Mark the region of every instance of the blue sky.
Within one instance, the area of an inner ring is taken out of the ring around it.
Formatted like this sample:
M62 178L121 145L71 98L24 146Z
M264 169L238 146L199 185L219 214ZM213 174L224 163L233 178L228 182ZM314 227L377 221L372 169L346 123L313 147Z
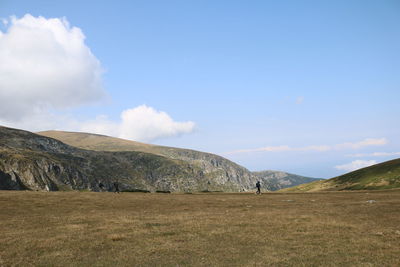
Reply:
M165 112L174 122L183 123L172 132L158 134L159 128L147 126L140 134L132 133L120 134L111 130L102 133L164 145L189 148L220 154L252 170L275 169L309 176L329 178L362 166L400 157L399 99L400 95L400 1L134 1L14 1L0 0L0 18L8 20L13 14L18 20L28 14L46 19L65 17L71 27L78 27L85 36L84 42L102 67L101 82L104 96L86 101L88 97L70 98L77 105L69 105L49 98L46 111L60 124L47 124L35 123L35 127L23 121L30 119L21 112L21 118L3 116L2 124L32 130L46 130L50 127L66 130L104 129L99 123L112 125L106 129L119 127L121 112L129 110L129 118L141 118L136 107L142 107L142 114ZM5 36L13 23L9 21L0 27ZM137 121L133 119L124 128L139 127ZM145 134L155 137L150 139L142 138Z

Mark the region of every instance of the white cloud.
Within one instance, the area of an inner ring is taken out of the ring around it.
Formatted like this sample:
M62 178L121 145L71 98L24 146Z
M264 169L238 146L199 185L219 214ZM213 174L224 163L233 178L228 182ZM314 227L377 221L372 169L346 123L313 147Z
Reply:
M0 19L2 24L5 26L7 26L9 22L7 19L3 18Z
M99 115L101 116L97 116L94 120L91 120L83 122L76 122L76 125L72 128L75 130L84 132L102 134L117 137L119 136L119 131L120 126L116 123L108 119L108 117L104 115Z
M304 101L304 97L302 96L298 97L297 96L296 103L297 104L302 104Z
M327 145L315 145L311 146L296 148L292 149L295 151L318 151L320 152L327 151L331 150L331 147Z
M367 167L378 163L374 160L355 160L350 163L346 164L340 165L335 166L336 169L341 170L348 171L348 172L356 170L362 168Z
M384 138L367 138L363 140L358 142L348 142L331 146L329 145L314 145L303 147L291 147L287 145L276 146L272 146L250 149L244 149L223 153L228 155L233 154L245 153L264 152L272 152L295 151L316 151L321 152L335 150L345 150L352 149L354 150L370 146L378 146L387 144L389 142Z
M148 141L149 140L153 140L162 137L169 137L192 132L195 126L194 122L189 121L187 122L175 122L166 112L158 111L145 105L142 105L135 108L123 111L121 115L122 122L120 128L120 132L119 137L128 139Z
M225 153L226 154L236 154L243 153L264 152L278 152L297 151L326 151L331 150L331 147L329 146L322 145L318 146L296 147L291 147L287 145L283 145L279 146L271 146L252 149L243 149Z
M341 144L335 145L335 148L338 149L357 149L369 146L378 146L387 144L389 142L384 138L367 138L363 140L362 141L353 143L349 142Z
M0 118L0 125L3 126L21 129L32 131L40 131L52 129L63 129L67 130L76 129L77 122L73 118L67 114L63 115L59 114L54 114L46 110L39 112L34 112L28 117L26 117L20 120L8 121Z
M271 146L258 148L252 149L246 149L238 150L226 153L227 154L234 154L243 153L262 152L276 152L289 151L293 149L286 145L282 146Z
M121 114L121 121L118 123L112 122L103 116L96 119L96 120L83 123L79 130L87 132L91 132L100 134L104 134L137 141L150 141L161 138L170 137L193 132L195 128L195 123L190 121L184 122L175 122L166 112L158 111L151 107L144 105L142 105L135 108L124 110Z
M324 151L327 149L331 149L324 146L318 146L300 147L294 148L296 147L291 147L287 145L282 145L280 146L270 146L258 148L250 149L244 149L228 152L223 154L237 154L244 153L265 152L278 152L297 151Z
M372 153L364 153L352 154L346 155L349 157L377 157L394 156L400 156L400 152L374 152Z
M3 102L0 106L0 120L13 122L30 118L44 112L45 113L50 109L59 109L77 106L99 100L105 95L101 79L102 69L100 63L85 44L85 36L79 28L70 26L66 19L55 18L47 19L43 17L34 17L28 14L20 18L12 17L4 23L8 29L4 32L0 32L0 98Z
M0 98L2 102L0 106L0 124L34 131L52 129L94 132L129 139L143 141L149 141L159 138L173 136L193 132L195 125L192 121L176 122L166 113L144 105L123 111L120 122L111 121L105 116L97 116L94 120L82 121L66 114L60 115L65 108L71 108L97 101L105 97L105 92L102 86L101 76L103 72L99 61L85 43L85 37L80 28L71 27L65 18L53 18L35 17L28 14L20 18L12 17L8 20L1 20L6 29L3 33L0 29Z
M166 112L158 111L151 107L142 105L135 108L124 110L121 114L121 118L118 122L110 120L107 116L103 115L98 116L94 119L85 121L75 119L71 116L67 115L54 114L46 111L42 113L33 115L27 120L8 123L0 120L0 125L34 131L40 131L52 129L59 130L87 132L101 134L137 141L147 142L162 138L177 136L190 133L195 130L195 123L190 121L182 122L174 121Z

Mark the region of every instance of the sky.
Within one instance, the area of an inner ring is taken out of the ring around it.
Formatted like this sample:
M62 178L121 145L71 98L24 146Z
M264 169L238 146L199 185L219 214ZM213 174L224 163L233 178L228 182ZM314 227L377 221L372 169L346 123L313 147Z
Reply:
M280 170L311 177L329 178L363 167L400 157L400 2L396 0L296 1L208 1L204 0L182 1L34 1L0 0L0 125L34 131L55 129L59 130L93 132L148 143L193 149L221 155L253 171L266 170Z

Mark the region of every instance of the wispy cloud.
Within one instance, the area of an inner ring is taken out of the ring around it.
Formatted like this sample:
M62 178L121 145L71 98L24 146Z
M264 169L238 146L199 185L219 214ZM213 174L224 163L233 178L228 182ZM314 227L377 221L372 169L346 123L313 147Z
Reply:
M369 146L378 146L387 144L389 142L385 139L387 138L367 138L359 142L351 143L353 142L348 142L336 145L335 146L336 149L357 149Z
M379 146L387 144L388 142L386 138L367 138L358 142L348 142L339 144L331 145L314 145L303 147L291 147L287 145L274 146L270 146L258 148L250 149L244 149L223 153L228 155L235 154L245 153L264 152L275 152L298 151L313 151L322 152L336 150L347 150L354 149L352 150L359 149L364 147L373 146Z
M9 22L8 19L4 18L0 18L1 23L5 26L7 26Z
M304 97L303 96L299 96L298 98L297 96L296 103L297 104L302 104L304 101Z
M271 146L258 148L252 149L244 149L225 153L228 154L232 154L243 153L262 152L278 152L287 151L291 151L292 149L291 147L284 145L286 146Z
M335 166L336 169L346 171L353 171L362 168L367 167L378 163L374 160L355 160L350 163L346 164L340 165Z
M394 156L400 156L400 152L375 152L371 153L365 153L351 154L345 156L352 157L377 157Z
M314 145L310 146L297 148L292 149L295 151L297 150L298 151L327 151L331 150L331 147L327 145Z

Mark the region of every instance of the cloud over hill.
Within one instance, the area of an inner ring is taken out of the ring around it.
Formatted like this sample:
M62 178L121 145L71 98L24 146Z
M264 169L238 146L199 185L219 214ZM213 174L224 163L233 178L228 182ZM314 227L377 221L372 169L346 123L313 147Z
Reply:
M102 70L100 62L92 53L90 49L85 43L85 37L80 28L71 27L65 18L55 18L47 19L41 16L37 17L27 14L21 18L11 17L7 24L7 30L0 33L0 98L2 102L0 109L0 117L9 120L20 120L35 113L41 113L50 108L56 109L79 106L101 99L105 94L101 79Z
M376 160L355 160L350 163L346 164L340 165L335 166L335 168L339 170L343 170L348 172L367 167L378 163L377 162Z
M72 108L83 106L103 100L108 93L103 87L102 78L103 70L100 62L85 43L85 36L80 28L71 26L66 18L51 18L37 17L27 14L19 19L15 16L1 20L6 29L3 33L0 29L0 124L37 131L47 129L53 129L94 132L134 140L149 141L160 138L176 136L192 132L195 125L192 121L180 122L174 121L166 112L158 111L151 107L144 105L126 109L121 112L121 120L117 122L108 119L107 115L100 115L93 119L81 119L69 114Z
M169 137L192 132L195 127L195 123L190 121L184 122L175 122L166 112L158 111L153 108L146 105L142 105L135 108L124 110L121 114L121 121L117 123L113 122L102 116L99 117L95 120L82 124L81 130L85 132L90 132L114 136L130 140L145 141L149 141L160 138Z

